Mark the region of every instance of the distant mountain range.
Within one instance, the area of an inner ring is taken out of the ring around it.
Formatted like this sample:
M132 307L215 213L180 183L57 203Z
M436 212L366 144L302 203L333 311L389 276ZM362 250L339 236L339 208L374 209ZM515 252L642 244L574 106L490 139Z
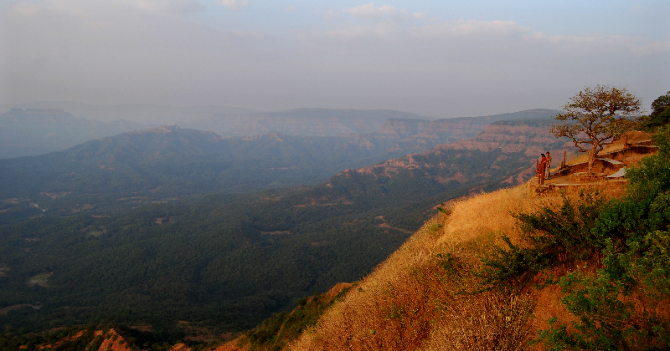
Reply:
M224 136L243 136L264 134L274 132L297 136L335 136L347 134L366 134L375 132L389 120L397 119L408 120L423 120L428 121L427 117L404 112L389 110L342 110L310 108L271 112L244 114L217 114L207 117L177 122L178 125L189 128L213 131Z
M449 139L439 139L438 143L450 142L457 138L470 137L472 131L478 131L481 125L499 120L548 117L558 112L551 110L533 110L484 117L448 119L453 122L460 120L459 127L464 134L459 134L459 130L451 130L452 125L430 120L426 117L404 112L388 110L358 110L302 109L260 113L231 108L212 106L188 107L173 107L146 105L98 106L63 102L59 103L32 103L24 106L52 108L31 108L15 107L0 115L0 158L8 158L38 155L54 151L60 151L86 141L114 135L125 132L167 125L177 125L183 128L215 132L224 137L235 137L254 136L270 133L279 133L292 136L339 136L366 135L379 132L388 136L397 132L398 122L388 130L387 121L412 121L405 127L414 126L394 137L417 135L424 127L429 138L439 137L435 133L449 133ZM441 131L434 131L430 128L442 128L432 122L448 128Z
M329 180L325 187L337 194L341 193L333 189L342 188L341 192L353 197L360 196L365 199L375 195L388 201L417 201L439 194L478 190L490 191L506 186L523 183L535 175L535 160L547 151L558 151L572 147L566 138L557 139L548 131L554 120L546 119L532 120L504 121L496 122L486 127L475 137L437 146L427 151L408 155L386 161L373 166L345 170ZM331 201L340 195L333 195L324 197L325 202Z
M0 158L7 158L38 155L65 149L90 140L115 135L132 130L142 129L143 125L125 120L120 120L109 122L105 122L75 117L68 113L61 110L27 109L13 109L0 115Z
M210 117L197 118L176 122L180 127L212 131L224 136L247 136L276 132L296 136L338 136L354 134L373 134L377 133L402 137L409 136L417 136L424 132L429 137L434 137L438 134L448 133L451 139L469 137L483 125L502 120L534 119L551 117L560 111L540 109L486 116L443 119L433 119L423 116L405 112L390 110L346 110L306 108L283 111L237 114L215 114ZM396 121L392 125L388 121Z
M224 138L215 133L181 128L174 126L130 132L111 137L89 141L66 150L38 156L0 160L0 198L23 197L38 199L45 193L56 193L110 195L118 197L141 196L160 198L219 192L247 192L270 188L308 184L323 181L345 169L363 167L406 154L425 151L437 145L472 137L491 121L508 115L430 121L415 119L387 120L376 133L318 137L292 136L276 133L245 137ZM515 114L516 117L547 116L551 111L542 110ZM66 121L72 121L71 115L53 113L51 118L57 121L60 115Z
M5 105L0 107L6 111L12 108L25 109L40 109L65 111L78 118L109 122L120 120L127 120L151 126L170 125L182 121L187 121L194 118L208 117L217 114L228 114L251 113L260 112L256 110L224 106L207 105L203 106L187 106L183 107L145 104L105 105L97 105L68 101L41 101L18 104Z

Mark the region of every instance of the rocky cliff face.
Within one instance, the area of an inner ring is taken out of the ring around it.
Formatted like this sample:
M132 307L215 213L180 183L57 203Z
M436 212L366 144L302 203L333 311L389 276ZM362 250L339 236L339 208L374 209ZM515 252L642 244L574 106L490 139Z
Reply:
M526 156L535 157L545 152L563 148L566 140L558 139L549 132L550 122L533 125L529 125L524 122L510 123L512 122L500 122L484 127L482 132L473 138L465 140L461 140L450 144L437 145L436 149L467 150L471 150L490 151L499 148L506 154L511 153L523 152Z
M179 122L180 126L197 129L213 131L227 137L232 136L244 136L264 134L272 132L276 132L296 136L332 136L348 134L365 134L375 132L384 125L385 121L390 119L425 120L426 117L404 112L388 110L340 110L312 108L308 109L298 109L283 111L247 114L224 115L218 114L206 117Z
M565 140L555 138L549 131L552 120L535 120L531 121L511 121L499 122L483 127L483 131L471 138L437 146L430 150L393 159L374 166L344 171L339 175L343 177L351 177L354 173L375 178L379 183L381 178L393 179L408 171L412 178L428 180L438 184L446 184L454 182L462 184L478 180L495 180L502 184L522 183L534 175L535 159L548 151L553 151L555 156L572 145ZM418 126L437 134L441 127L447 127L447 123L437 121ZM472 130L476 128L474 123L460 123L461 128ZM401 130L406 124L396 123L396 130ZM389 123L387 130L393 130L394 123ZM496 179L503 175L503 179ZM469 132L463 129L463 133Z
M549 118L559 111L544 109L531 110L488 116L430 120L426 117L405 112L388 110L343 110L321 109L296 109L294 110L262 113L227 115L216 114L209 117L199 118L177 123L183 127L213 131L224 136L242 136L263 134L271 132L277 132L289 135L302 136L333 136L347 134L372 134L394 138L418 137L427 138L438 138L446 135L454 137L455 140L474 136L484 126L497 121L510 120Z
M430 139L438 139L446 137L454 140L464 138L474 137L482 128L491 122L484 119L472 118L462 118L460 119L448 119L432 121L416 120L400 120L396 119L387 121L375 134L394 138L409 138L407 137Z

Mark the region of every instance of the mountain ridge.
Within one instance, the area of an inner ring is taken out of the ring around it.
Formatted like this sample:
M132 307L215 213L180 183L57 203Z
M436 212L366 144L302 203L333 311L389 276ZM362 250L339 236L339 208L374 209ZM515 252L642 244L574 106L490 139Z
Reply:
M537 118L546 117L557 112L552 110L533 110L482 117L469 117L432 121L422 116L391 110L344 110L322 109L300 109L262 113L216 115L216 110L206 109L198 113L179 119L167 117L163 119L143 119L139 115L119 113L114 121L91 120L89 115L74 115L61 109L31 109L13 108L0 115L0 158L8 158L24 156L34 156L53 151L59 151L91 139L110 136L120 133L160 125L178 125L186 129L195 129L215 132L225 137L242 137L252 135L260 135L273 132L296 136L331 136L374 135L378 138L386 137L418 137L417 130L426 130L425 139L446 143L465 137L473 136L481 126L502 118L509 119L516 119L531 115ZM127 121L130 119L141 121L145 124Z
M430 150L386 161L376 165L357 169L349 169L344 171L337 176L350 178L355 174L374 179L379 183L381 178L390 179L404 172L410 172L413 177L421 178L425 187L436 190L451 183L462 183L473 178L481 178L481 182L494 180L494 174L477 173L471 164L466 169L454 168L448 164L447 160L452 157L461 157L458 152L466 152L472 155L476 154L487 155L485 162L492 162L486 166L493 170L498 169L507 163L513 163L517 170L517 174L498 181L520 184L528 180L534 172L535 162L539 155L549 150L553 151L566 150L571 146L566 139L557 139L548 131L552 120L538 120L528 121L521 120L510 122L497 122L485 127L483 131L472 138L451 143L438 145ZM492 152L497 152L492 158Z
M0 159L25 156L33 156L64 149L89 140L114 135L143 127L143 125L125 120L119 120L111 122L96 121L75 117L71 114L61 110L30 109L24 110L15 108L0 115Z
M406 154L420 152L441 144L473 136L487 124L491 117L454 120L421 121L423 120L387 120L383 129L378 133L345 135L334 137L304 137L273 133L262 135L226 138L212 132L186 129L174 125L136 131L86 142L65 151L19 159L2 159L0 198L30 197L37 201L39 193L64 193L116 194L118 198L134 196L148 196L152 198L182 196L188 193L243 192L324 181L343 169L368 165Z

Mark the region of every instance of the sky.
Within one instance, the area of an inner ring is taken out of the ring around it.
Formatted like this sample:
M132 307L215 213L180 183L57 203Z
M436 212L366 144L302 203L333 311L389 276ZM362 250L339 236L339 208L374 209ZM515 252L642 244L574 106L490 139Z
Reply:
M395 109L437 118L489 115L538 108L558 109L583 88L604 85L622 87L641 98L647 111L652 101L670 89L670 0L626 1L614 0L472 1L402 0L391 1L173 0L45 0L23 1L6 0L0 1L0 105L41 101L74 101L92 104L152 104L176 106L217 105L263 110L279 110L300 108Z

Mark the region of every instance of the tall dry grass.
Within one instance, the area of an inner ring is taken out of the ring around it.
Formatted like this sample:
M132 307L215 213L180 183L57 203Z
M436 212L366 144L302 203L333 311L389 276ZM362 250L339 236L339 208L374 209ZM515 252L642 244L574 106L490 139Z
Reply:
M510 350L528 349L530 340L536 337L538 329L547 327L546 321L550 316L570 317L560 303L560 291L550 288L511 294L492 291L472 294L478 287L474 272L481 266L480 257L486 254L503 233L517 241L520 235L513 213L534 211L544 206L553 206L562 203L562 197L577 197L580 190L569 190L562 193L557 192L539 196L525 184L517 187L480 195L451 203L449 214L439 214L430 220L393 254L360 283L359 287L349 292L343 301L335 305L322 316L317 326L303 333L299 339L288 346L290 350ZM606 186L609 196L618 196L622 191Z

